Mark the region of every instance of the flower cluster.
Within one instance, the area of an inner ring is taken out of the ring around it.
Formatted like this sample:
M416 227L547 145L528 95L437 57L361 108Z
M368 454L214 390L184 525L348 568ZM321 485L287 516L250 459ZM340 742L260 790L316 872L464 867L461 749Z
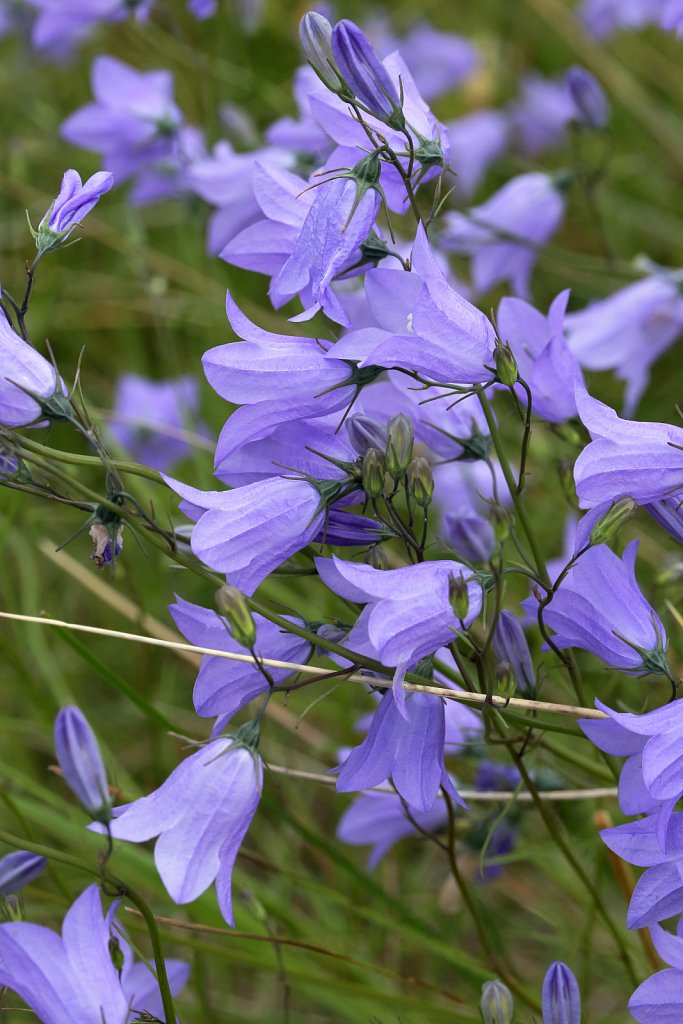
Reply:
M511 972L507 978L467 885L500 877L524 830L523 789L579 882L594 896L593 882L544 807L546 797L565 797L572 771L595 767L589 759L566 750L567 776L545 766L544 711L589 712L544 701L562 671L584 705L583 664L607 671L616 710L597 700L600 716L580 721L585 736L606 755L625 757L618 790L621 811L634 820L601 831L609 850L645 870L632 891L627 926L650 929L655 948L670 967L638 985L628 1009L643 1024L677 1019L683 1011L683 931L672 934L660 924L683 913L682 718L671 620L641 566L631 524L640 513L658 542L683 542L683 427L623 417L596 397L593 371L608 371L624 386L623 416L635 417L655 364L683 329L682 272L639 261L640 278L590 303L565 287L535 302L538 265L550 256L578 191L591 209L604 167L587 168L581 145L604 145L612 105L596 76L575 65L559 79L527 78L506 110L480 109L444 125L428 104L473 75L483 58L472 44L419 23L396 52L386 21L368 28L308 11L298 28L305 63L295 78L296 116L277 118L261 135L232 109L232 140L208 141L177 104L170 70L139 70L112 56L97 55L91 67L92 100L63 121L62 139L98 154L103 168L86 181L68 169L56 198L32 232L37 251L20 301L3 286L0 304L0 484L84 512L97 566L115 566L125 526L185 568L169 615L201 660L193 691L194 723L205 735L147 795L119 804L95 736L82 711L70 704L56 715L54 743L60 774L87 813L103 850L97 867L102 891L134 902L149 928L155 972L136 962L113 905L105 915L96 885L81 892L64 919L62 935L24 920L19 889L31 885L46 865L38 844L0 860L0 977L46 1024L172 1020L187 966L162 958L153 915L137 892L109 871L118 844L154 842L155 869L173 903L190 904L213 886L221 916L233 926L232 870L265 786L260 731L278 696L328 679L365 702L355 745L341 747L331 773L338 793L357 794L337 825L341 842L369 847L372 869L400 838L427 839L446 856L497 980L485 983L479 1008L485 1024L511 1024L517 994L549 1024L581 1024L581 997L572 970L557 960L546 973L540 1002ZM279 334L273 314L226 293L228 340L213 339L200 362L224 422L215 445L200 413L201 385L193 375L152 380L131 372L119 376L104 432L92 421L77 370L69 390L51 348L34 347L26 322L39 262L72 243L78 226L108 192L126 181L135 207L175 197L211 206L206 248L226 264L264 276L263 298L289 318ZM63 11L47 0L32 0L34 46L64 58L98 24L152 17L154 2L72 3ZM529 453L546 455L555 443L565 446L560 478L571 508L563 557L547 561L530 513L528 477L551 528L557 516ZM596 36L653 22L679 31L681 14L672 2L621 5L585 0L579 14ZM89 452L57 456L103 476L102 495L50 462L50 449L20 431L58 423ZM507 149L527 163L481 202L474 199L489 166ZM127 489L127 474L162 488L188 522ZM528 159L575 142L573 165L550 171L529 167ZM189 483L194 448L213 452L213 476ZM214 587L214 609L186 587L190 572ZM672 700L643 714L622 710L642 697L649 676L648 700ZM629 966L628 950L603 905L597 907ZM194 0L189 9L199 20L215 15L217 4ZM460 848L478 857L478 867L462 869ZM448 177L455 171L461 191L451 200ZM158 725L163 712L139 697ZM605 267L615 266L605 237Z

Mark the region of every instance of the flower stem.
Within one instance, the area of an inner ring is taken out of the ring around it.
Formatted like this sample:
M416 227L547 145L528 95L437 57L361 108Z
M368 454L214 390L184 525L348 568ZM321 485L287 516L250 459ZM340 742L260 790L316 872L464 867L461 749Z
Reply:
M490 967L516 995L536 1011L540 1011L540 1004L523 989L509 974L500 961L498 955L491 942L485 925L475 901L461 873L457 860L455 848L455 812L451 797L446 791L442 790L448 813L448 835L447 852L452 876L476 928L482 949Z
M522 497L518 489L518 482L515 478L508 460L492 407L483 389L480 385L476 390L487 423L494 448L498 457L505 480L519 521L525 534L531 551L535 569L540 579L546 584L550 582L542 554Z
M524 762L512 744L508 744L508 748L515 764L519 771L535 806L551 837L573 870L588 892L598 913L613 937L620 951L622 960L633 985L637 986L639 982L623 937L604 904L594 884L562 834L552 813L541 798Z

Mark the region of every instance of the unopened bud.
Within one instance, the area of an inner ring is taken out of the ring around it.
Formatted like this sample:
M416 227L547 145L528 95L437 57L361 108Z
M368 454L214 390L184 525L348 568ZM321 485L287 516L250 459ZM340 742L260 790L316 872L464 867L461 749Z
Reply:
M609 104L604 90L594 75L584 68L577 66L573 66L568 70L565 80L567 90L576 108L577 120L590 127L597 129L605 128L609 120Z
M628 495L617 500L610 508L598 521L590 532L590 545L596 545L605 543L615 535L623 525L633 518L639 506L637 501Z
M423 167L431 167L436 166L441 167L445 167L445 160L443 150L438 139L430 139L419 136L419 144L415 150L415 157Z
M379 570L384 570L388 569L388 559L384 548L380 545L374 545L369 549L364 562Z
M471 562L485 562L490 558L495 548L495 540L493 528L488 521L473 511L467 510L455 512L444 517L443 523L444 531L444 539L456 555Z
M16 893L20 889L34 881L43 871L47 863L44 857L23 850L13 852L0 859L0 895L5 896Z
M498 379L505 386L511 387L518 381L518 370L516 360L508 343L503 344L497 343L494 349L494 358Z
M331 46L337 67L345 84L356 98L376 117L398 130L406 126L401 106L401 100L395 85L367 37L357 25L348 19L344 19L336 24L332 32Z
M387 425L386 470L395 481L400 479L406 471L411 461L414 437L414 430L412 421L402 413L392 416Z
M123 952L119 940L115 936L111 936L108 943L108 948L110 959L117 973L120 975L123 969L125 961Z
M363 489L368 498L373 499L381 497L384 492L385 470L385 462L384 457L381 452L376 448L372 447L367 449L363 458L362 469L362 483Z
M332 26L324 16L316 12L308 12L302 17L299 27L299 34L304 56L325 86L333 92L339 94L343 89L342 78L333 55L331 46Z
M232 635L237 643L249 650L253 650L256 639L256 625L244 594L236 588L226 584L217 591L215 598L216 604L221 614L226 620Z
M106 824L112 819L112 808L105 770L98 744L90 726L82 712L76 706L66 706L59 711L55 721L54 738L56 756L66 782L95 821Z
M491 510L490 519L496 540L498 544L502 544L508 537L510 533L510 523L509 514L503 505L492 505Z
M449 579L449 601L455 615L461 622L466 618L469 607L469 595L466 583L462 575L456 576L452 575Z
M532 660L525 634L518 620L510 610L501 610L493 638L493 650L502 663L507 664L511 671L514 682L519 690L525 691L534 686L535 678Z
M388 245L375 231L371 231L365 240L360 246L361 255L364 262L376 264L380 260L393 253Z
M461 454L457 457L459 461L478 461L488 459L492 448L492 440L489 434L483 434L474 420L472 422L472 431L469 437L458 437L457 441L460 445L462 449Z
M543 1024L580 1024L581 1016L581 1004L579 988L575 977L571 970L563 962L553 962L549 968L544 979L542 991Z
M434 482L431 467L426 457L421 456L412 460L407 469L406 474L409 495L419 507L426 508L431 503L434 490Z
M345 424L351 445L361 457L371 446L381 451L385 449L387 440L385 427L376 420L363 414L358 413L348 417Z
M510 663L505 661L500 661L496 666L495 674L496 672L497 691L500 696L508 698L514 695L516 688L514 675Z
M480 1011L484 1024L511 1024L513 1019L514 1007L512 994L505 984L496 978L495 980L485 982L482 986L482 992L480 1004Z

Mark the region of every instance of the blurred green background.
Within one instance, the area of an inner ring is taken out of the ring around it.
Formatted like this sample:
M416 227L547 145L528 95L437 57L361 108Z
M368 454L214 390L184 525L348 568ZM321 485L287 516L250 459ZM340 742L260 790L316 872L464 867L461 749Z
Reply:
M364 869L366 850L344 847L333 835L347 799L326 786L267 773L263 802L239 857L234 878L237 932L226 930L211 890L192 906L174 907L156 876L150 847L117 846L111 867L147 895L156 913L175 922L161 924L167 954L192 960L192 977L178 1004L183 1022L283 1022L287 1004L291 1021L415 1023L476 1021L480 985L494 974L482 956L475 929L451 883L444 853L420 837L402 842L370 876ZM599 256L599 238L580 194L571 193L565 225L537 267L534 299L541 310L560 289L570 286L576 308L636 278L629 263L639 252L668 267L683 266L683 136L680 44L658 32L623 33L605 45L589 40L561 0L486 0L444 3L411 1L372 8L390 14L397 31L409 29L419 16L473 39L484 53L483 68L467 86L433 105L441 120L512 99L522 73L560 74L574 62L592 68L605 84L613 107L608 175L599 196L618 267L607 270ZM201 377L201 353L231 338L223 306L227 286L252 318L273 329L289 330L267 304L265 278L242 272L204 253L208 210L197 198L135 209L125 201L125 187L113 191L87 219L79 244L42 262L29 317L33 340L50 339L64 377L70 382L82 351L82 387L91 411L111 409L114 379L124 370L162 378L192 372L202 379L202 415L217 436L228 410ZM146 25L130 23L100 28L67 66L43 63L20 38L0 41L0 269L4 286L19 294L33 246L23 210L37 223L57 190L64 168L75 166L84 177L99 168L96 159L59 141L59 123L90 97L89 68L94 55L107 51L142 69L170 68L176 76L176 97L189 121L205 128L210 143L222 137L216 113L224 101L241 105L261 128L294 109L289 82L299 60L296 25L306 6L270 1L259 29L247 35L227 2L217 18L200 24L175 0ZM0 624L2 742L0 746L0 827L91 860L101 841L83 831L86 821L53 768L52 723L58 706L71 701L82 706L101 741L113 782L126 802L153 789L176 764L186 746L121 694L121 685L132 687L166 716L179 734L200 738L208 731L191 710L196 666L170 651L5 621ZM79 536L61 557L53 551L79 524L78 512L5 490L0 492L0 609L142 633L173 626L166 609L174 593L209 607L212 589L146 544L141 552L129 532L115 575L98 572L89 560L88 536ZM577 971L592 1022L624 1022L631 986L613 943L531 807L525 805L521 838L498 881L472 886L500 958L535 993L551 959L564 959ZM294 694L263 727L262 749L267 762L318 772L334 764L337 747L353 742L355 719L372 706L359 687L328 685L325 700L317 688ZM576 853L620 924L642 980L650 971L637 936L625 931L626 900L596 832L594 813L604 808L618 820L616 801L583 801L555 807ZM572 447L541 427L534 432L529 489L535 521L548 557L561 550L564 504L553 466L558 455L572 455ZM676 583L662 583L661 570L676 561L676 546L641 513L620 539L643 536L641 578L680 652L680 630L664 603L680 598ZM565 785L610 784L603 764L589 745L559 733L531 754L533 766L560 772ZM56 865L25 897L31 919L57 927L69 902L90 880L75 870ZM663 683L626 679L581 656L592 696L618 693L634 708L666 699ZM674 421L681 348L673 347L657 365L638 417ZM269 598L320 616L336 613L333 596L304 579L279 579L264 589ZM130 477L130 491L165 523L177 504L167 491ZM200 486L212 487L212 453L201 448L175 475ZM480 199L531 164L518 157L499 160L476 195ZM546 654L544 698L572 700L563 677ZM54 428L41 439L56 449L84 451L67 428ZM600 397L618 404L621 387L604 374L592 378ZM336 13L362 22L370 13L366 3L342 3ZM138 919L123 911L120 916L144 951L148 941ZM564 167L570 155L561 148L540 159L542 167ZM474 879L478 861L462 839L462 868ZM101 472L64 467L97 490ZM454 769L465 783L472 775L465 757ZM8 1024L26 1020L26 1012L3 1012ZM510 417L503 422L512 444L519 438ZM532 1011L520 1005L516 1020L531 1022Z

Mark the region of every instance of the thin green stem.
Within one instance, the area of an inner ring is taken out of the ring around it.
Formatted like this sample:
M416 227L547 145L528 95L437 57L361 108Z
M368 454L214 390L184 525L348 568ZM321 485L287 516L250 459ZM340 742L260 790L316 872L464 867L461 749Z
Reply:
M546 569L545 562L522 497L518 490L518 483L511 469L492 407L483 388L479 386L476 390L485 417L494 448L498 457L505 480L508 487L517 516L524 532L531 551L535 567L539 577L545 584L550 585L549 577Z
M633 985L637 986L639 982L623 937L604 904L600 894L562 833L552 813L544 801L540 797L537 789L529 774L523 759L514 748L514 744L508 744L508 749L537 810L543 821L549 834L578 878L587 890L596 909L618 946L622 960Z
M442 790L448 813L448 834L447 851L451 873L477 931L482 949L490 967L505 983L511 991L536 1011L540 1011L540 1004L524 990L508 972L504 964L502 964L491 942L484 922L467 884L461 873L457 860L455 845L456 836L455 823L455 812L451 797L446 791Z
M114 883L119 889L121 895L125 896L133 903L143 916L149 935L154 957L157 981L161 994L165 1021L176 1021L176 1013L167 973L159 929L151 909L138 893L125 884L112 876L108 876L110 882Z
M38 443L21 436L18 442L21 448L50 460L72 465L95 466L102 466L102 460L96 456L85 455L63 452ZM129 461L112 459L110 462L112 466L121 472L141 477L162 485L165 483L161 475L158 471L137 463Z

